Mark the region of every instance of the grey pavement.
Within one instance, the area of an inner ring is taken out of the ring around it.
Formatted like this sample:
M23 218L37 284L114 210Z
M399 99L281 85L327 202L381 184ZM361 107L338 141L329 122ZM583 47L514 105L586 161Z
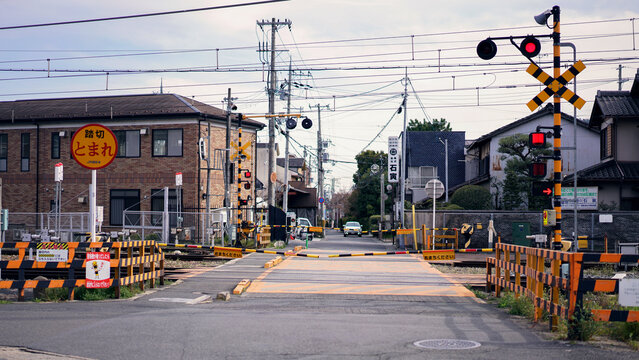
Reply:
M137 299L99 302L27 303L0 304L0 346L22 347L66 355L96 359L461 359L638 359L637 352L605 350L591 346L542 339L529 321L513 318L502 311L475 299L438 296L405 296L280 293L248 293L232 297L230 301L214 301L190 305L185 303L149 301L155 297L195 298L233 288L238 279L264 276L263 263L273 255L254 254L228 265L186 280L182 283ZM332 235L310 245L318 250L361 251L368 247L369 251L387 246L369 238L348 238ZM436 350L420 348L414 344L419 340L468 340L480 343L479 347L463 350ZM374 276L353 274L353 281L375 281ZM297 257L294 261L314 261ZM268 274L277 274L277 266Z

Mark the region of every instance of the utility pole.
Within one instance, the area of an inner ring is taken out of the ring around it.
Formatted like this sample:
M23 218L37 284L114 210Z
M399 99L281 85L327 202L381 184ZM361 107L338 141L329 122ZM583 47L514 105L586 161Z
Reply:
M226 225L225 229L229 239L231 242L232 235L231 228L232 230L230 196L230 185L231 163L230 159L231 125L231 113L234 107L233 102L236 98L231 98L231 90L229 87L227 98L223 99L227 102L226 113L226 121L227 119L226 134L225 152L224 183L225 189L224 206L226 209ZM208 205L208 189L207 192L207 213L210 211ZM207 159L208 168L207 175L210 171L210 164ZM224 247L224 238L222 238L222 244ZM210 122L209 124L209 137L210 135ZM207 190L209 185L207 180ZM209 156L210 154L210 145L209 147Z
M406 130L407 118L407 84L408 80L407 73L407 68L405 68L404 91L404 101L403 99L404 113L403 129L402 138L402 148L400 178L400 200L399 209L400 219L399 219L401 228L405 227L404 226L404 212L405 192L406 174L407 170L406 155L407 134ZM399 247L402 249L404 248L404 235L400 235Z
M445 147L445 201L447 204L449 200L448 195L448 141L447 137L443 142L440 137L439 140Z
M286 126L285 137L285 167L284 171L285 187L285 191L283 195L283 209L286 215L288 211L288 204L289 182L288 178L289 164L289 130ZM289 64L288 86L287 93L287 114L291 114L291 85L292 81L291 77L292 73L292 63L290 59ZM290 230L287 226L286 230L287 232Z
M271 26L271 44L270 49L271 53L270 66L270 79L268 92L269 98L269 115L275 115L275 101L276 81L275 56L276 52L275 39L276 39L275 35L279 26L287 25L290 29L292 22L289 20L280 21L274 18L270 21L261 20L256 23L262 30L264 26ZM268 192L268 206L275 206L275 182L271 181L271 175L276 172L275 136L275 117L270 117L268 121L269 137L269 156L268 167L269 171Z
M621 63L618 67L618 90L621 91L622 89L622 82L623 84L622 75L622 66Z
M318 197L323 199L324 195L324 191L323 187L324 183L323 155L323 144L321 132L321 110L322 106L320 104L316 104L318 114L317 119L318 126L317 139L318 149L317 147L318 165L317 171L318 173ZM319 218L322 223L324 219L324 203L319 203ZM323 222L322 224L316 224L319 226L324 226ZM326 108L329 109L329 105L325 105Z

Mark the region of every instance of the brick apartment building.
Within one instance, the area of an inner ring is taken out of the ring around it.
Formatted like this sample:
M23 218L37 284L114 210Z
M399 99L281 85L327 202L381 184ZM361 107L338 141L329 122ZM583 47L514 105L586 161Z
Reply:
M170 187L170 212L176 203L175 172L183 173L182 208L184 212L200 212L205 210L206 198L207 161L200 159L198 144L200 138L207 138L209 126L211 130L211 167L219 166L223 152L214 149L225 149L226 133L226 112L218 108L174 94L155 94L11 101L0 102L0 177L2 181L2 206L11 212L40 213L52 211L54 200L54 167L56 163L64 163L64 174L61 212L88 212L88 187L91 177L91 171L80 166L71 158L70 143L74 131L86 124L96 123L109 127L115 134L119 145L117 157L108 167L97 171L97 206L104 206L103 230L116 230L122 227L122 213L124 209L162 211L164 206L162 193L151 196L164 187ZM254 171L256 133L265 126L261 123L250 119L242 121L242 143L252 142L244 151L252 156L242 161L242 168ZM223 207L224 184L222 171L212 170L210 174L211 208ZM232 115L232 140L237 143L237 116ZM231 187L231 206L237 206L237 184ZM242 190L244 199L254 191L254 186L249 190Z

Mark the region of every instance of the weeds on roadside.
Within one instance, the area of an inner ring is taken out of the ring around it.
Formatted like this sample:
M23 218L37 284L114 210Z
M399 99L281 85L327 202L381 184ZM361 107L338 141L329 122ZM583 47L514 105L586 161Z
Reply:
M74 297L76 300L87 301L96 301L116 298L115 293L115 288L113 285L112 287L103 289L88 289L85 287L80 287L75 289ZM68 288L46 288L38 297L34 298L34 302L51 301L55 302L68 300ZM128 286L122 286L120 289L120 298L123 299L130 298L142 292L137 284L134 284L130 290ZM151 279L145 282L145 287L149 288ZM165 280L165 286L173 283L173 281ZM156 279L156 286L159 286L159 279Z

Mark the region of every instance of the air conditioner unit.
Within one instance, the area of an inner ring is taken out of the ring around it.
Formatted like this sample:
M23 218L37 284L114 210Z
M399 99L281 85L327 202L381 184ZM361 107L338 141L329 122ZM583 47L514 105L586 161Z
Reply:
M59 133L59 137L65 137L66 135L66 131L60 131Z
M78 203L82 204L86 204L87 202L87 197L85 196L82 196L78 197Z
M147 135L149 130L148 128L141 128L139 131L140 135Z

